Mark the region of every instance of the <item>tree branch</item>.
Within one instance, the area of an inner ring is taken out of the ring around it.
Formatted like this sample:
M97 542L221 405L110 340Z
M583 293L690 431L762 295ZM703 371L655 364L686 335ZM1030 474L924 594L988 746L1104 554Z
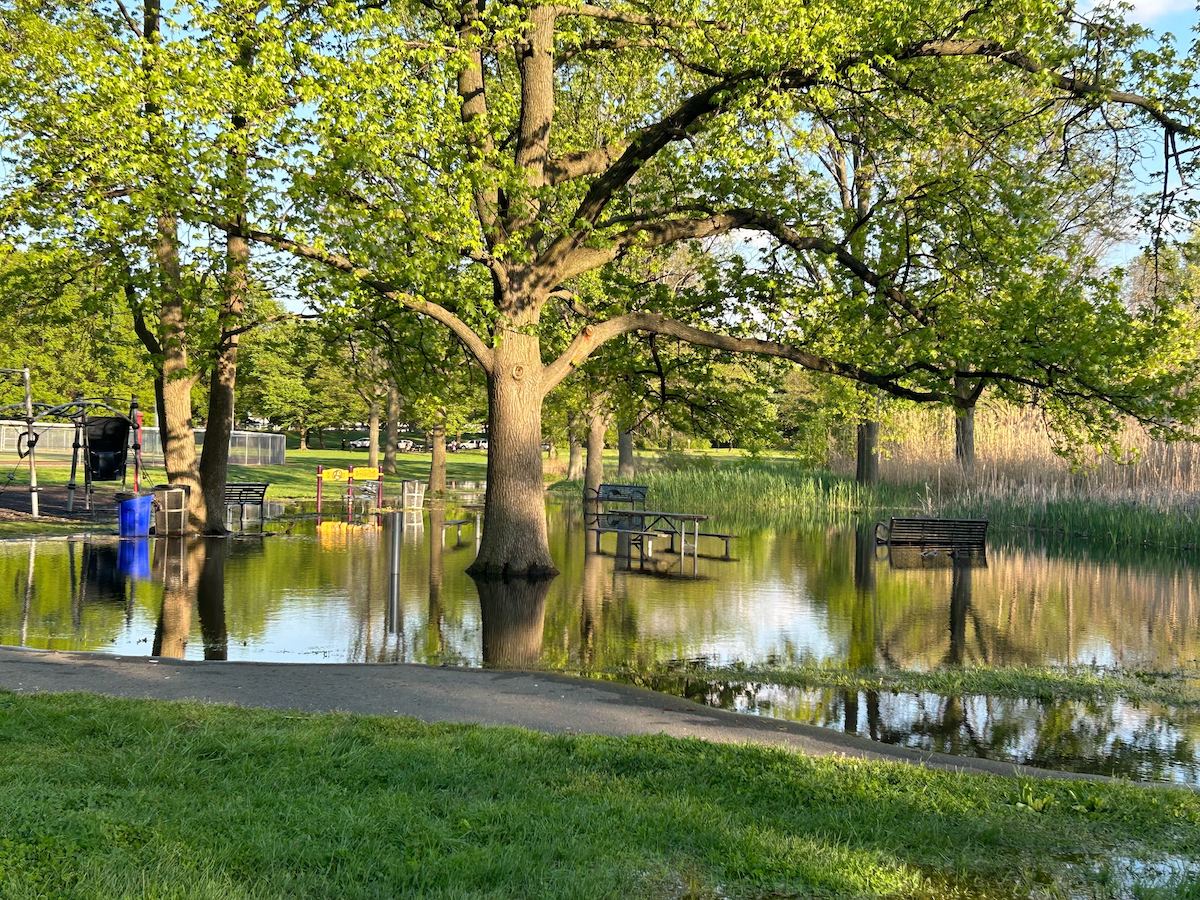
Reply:
M547 392L557 385L605 343L622 334L640 331L672 337L692 344L735 353L743 353L787 359L809 370L839 376L874 386L894 396L921 402L945 402L950 399L948 394L905 387L896 381L901 373L874 373L852 364L835 361L787 344L755 338L736 337L691 326L656 313L633 312L593 325L586 326L572 341L563 354L546 368L542 379Z
M353 277L357 282L387 298L443 324L460 340L484 370L490 374L493 367L493 352L465 322L447 308L397 288L345 256L268 232L244 228L243 233L247 238L287 252L297 257L317 262Z
M668 213L649 214L615 236L608 247L598 248L581 247L571 252L562 263L559 273L563 281L611 262L632 247L654 248L685 240L701 239L739 229L759 230L770 234L782 244L797 252L812 251L832 257L844 268L906 312L921 324L929 323L928 313L916 305L903 291L877 272L843 245L823 237L803 234L773 215L753 209L739 209L717 212L701 207L692 207L697 211L709 213L702 218L676 219L665 218Z
M611 165L625 150L625 144L615 144L590 150L573 152L559 157L549 159L546 166L546 177L549 184L556 185L575 179L601 173Z

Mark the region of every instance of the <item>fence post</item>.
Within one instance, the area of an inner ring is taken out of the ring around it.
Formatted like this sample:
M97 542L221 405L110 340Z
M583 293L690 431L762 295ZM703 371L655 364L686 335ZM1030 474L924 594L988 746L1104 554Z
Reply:
M349 465L347 471L348 473L347 478L345 499L346 503L346 520L348 524L352 523L353 507L353 481L354 465Z

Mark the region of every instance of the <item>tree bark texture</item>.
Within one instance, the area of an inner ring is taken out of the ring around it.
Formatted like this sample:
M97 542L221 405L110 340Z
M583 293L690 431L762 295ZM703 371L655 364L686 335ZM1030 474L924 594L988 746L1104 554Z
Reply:
M588 422L584 487L584 498L585 502L594 500L604 479L603 453L608 422L605 413L599 406L591 411Z
M246 238L232 234L227 238L226 253L227 263L225 297L218 321L222 333L213 362L205 437L200 463L202 491L207 511L207 533L223 533L225 529L225 486L228 475L230 442L234 425L239 336L237 330L241 323L248 286L250 251Z
M159 308L160 343L162 350L162 421L160 425L165 469L169 484L188 490L190 526L192 530L203 531L207 526L207 508L204 501L192 424L191 392L194 380L189 370L186 336L186 326L180 282L181 274L175 216L165 215L159 218L157 226L156 262L159 270L160 303Z
M446 490L446 430L444 424L439 424L434 426L430 433L431 461L427 488L429 493L435 497L444 494Z
M399 437L399 419L400 411L399 394L394 384L389 386L387 391L386 428L385 444L383 452L383 469L385 474L394 475L397 471L397 445Z
M542 367L538 337L507 329L498 336L488 380L489 411L487 483L483 532L477 558L468 570L475 578L541 578L558 574L549 552L541 458Z
M568 461L566 473L566 479L570 481L582 480L584 473L583 444L577 432L573 430L568 433Z
M619 430L618 435L618 470L617 475L619 479L632 479L636 473L636 462L634 450L634 437L632 432L627 430Z
M856 480L859 484L868 485L876 485L879 480L879 468L878 445L879 423L875 421L864 421L857 426L856 452Z
M956 377L954 381L955 405L955 458L964 477L969 479L974 475L975 463L975 402L977 398L973 396L973 386L968 380Z
M369 442L368 457L368 466L372 468L378 468L380 461L380 412L378 400L373 397L369 404L368 411L368 438Z

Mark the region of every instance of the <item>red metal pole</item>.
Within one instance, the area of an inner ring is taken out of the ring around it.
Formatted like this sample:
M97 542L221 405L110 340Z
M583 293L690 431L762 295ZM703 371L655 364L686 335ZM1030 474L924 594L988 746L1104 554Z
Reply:
M377 524L382 526L383 522L383 510L385 505L384 500L384 479L382 471L380 471L377 482Z
M346 520L349 525L352 521L353 505L353 478L354 466L350 465L348 468L347 485L345 498L346 502Z
M316 477L316 512L318 525L320 524L322 507L323 491L323 465L318 465Z

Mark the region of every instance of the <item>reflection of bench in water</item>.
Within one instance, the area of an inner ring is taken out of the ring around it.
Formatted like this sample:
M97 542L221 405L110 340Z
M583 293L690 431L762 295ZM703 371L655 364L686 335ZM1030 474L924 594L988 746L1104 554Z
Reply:
M456 547L462 547L462 529L464 525L472 524L471 520L467 519L450 519L443 522L443 540L445 531L451 528L456 528Z
M959 548L936 548L900 545L888 547L888 561L893 569L934 569L987 568L987 560L984 548L973 549Z

